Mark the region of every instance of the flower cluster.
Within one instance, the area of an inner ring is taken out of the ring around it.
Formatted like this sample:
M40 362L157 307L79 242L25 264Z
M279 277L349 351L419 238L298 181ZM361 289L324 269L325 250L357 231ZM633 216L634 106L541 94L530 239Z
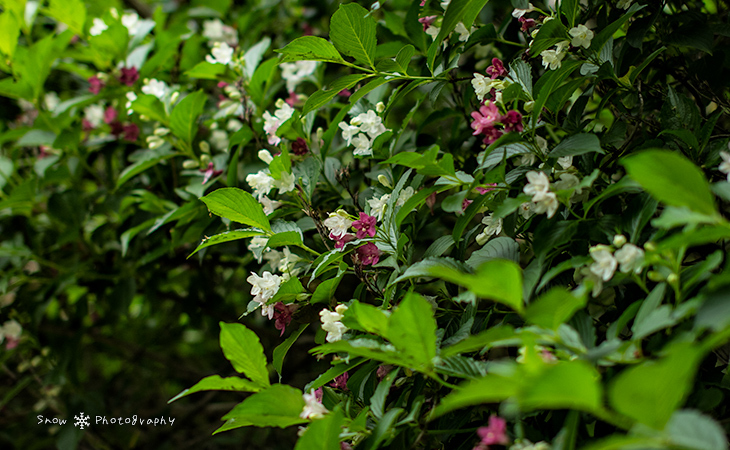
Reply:
M320 311L321 326L323 330L327 332L326 341L331 342L339 341L342 337L342 336L348 329L341 321L345 312L349 308L345 305L341 304L336 307L334 312L324 309Z
M275 310L273 305L268 305L267 302L277 294L283 279L278 275L274 275L267 271L264 271L262 276L260 276L252 272L246 281L252 285L251 294L254 295L253 301L260 303L262 310L262 314L268 316L269 320L273 318Z
M494 142L505 132L523 132L522 116L518 111L512 110L508 111L504 114L500 114L499 109L494 102L488 101L477 110L471 113L473 120L470 127L474 130L473 135L484 135L483 142L488 145ZM502 130L497 128L498 125L504 126Z
M339 123L339 127L342 131L342 136L348 146L352 145L356 146L353 154L360 156L368 156L372 155L372 145L374 140L379 136L388 131L382 123L382 119L374 110L369 110L365 113L362 113L352 118L349 124L343 121ZM382 112L385 106L380 102L376 107L378 112Z
M593 282L592 296L595 297L599 295L603 288L603 283L611 280L618 267L621 273L629 274L630 273L639 274L644 266L645 256L644 250L633 244L627 243L626 238L622 235L616 235L613 240L613 246L605 245L597 245L590 248L590 255L593 260L592 264L579 270L578 274Z
M264 125L264 130L268 137L268 143L271 145L277 145L281 142L281 138L276 135L276 133L280 126L290 119L294 113L294 109L283 99L279 99L275 104L277 108L273 115L267 111L263 113Z
M533 195L531 200L533 204L532 211L538 214L547 213L547 218L552 218L556 212L559 205L556 194L550 191L550 182L547 176L544 172L531 171L526 174L528 182L523 189L524 194Z
M506 421L498 416L494 415L490 416L488 426L477 428L477 434L480 438L480 442L475 446L473 450L488 450L490 445L507 445L509 442L509 437L507 436L506 425Z

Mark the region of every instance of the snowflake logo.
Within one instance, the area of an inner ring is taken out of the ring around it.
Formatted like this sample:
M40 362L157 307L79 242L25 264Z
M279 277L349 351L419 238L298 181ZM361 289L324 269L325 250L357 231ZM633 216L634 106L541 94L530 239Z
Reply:
M82 430L86 427L90 427L90 421L89 423L90 416L85 416L85 412L81 412L79 416L74 416L75 421L74 426L78 427Z

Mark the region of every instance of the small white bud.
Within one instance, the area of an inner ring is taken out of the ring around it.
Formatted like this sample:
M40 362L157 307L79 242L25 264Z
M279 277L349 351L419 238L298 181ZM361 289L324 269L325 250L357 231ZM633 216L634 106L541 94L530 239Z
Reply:
M618 234L620 235L615 235L613 239L613 245L617 247L618 248L622 247L627 241L626 237L624 235Z
M376 105L376 110L378 113L382 113L385 109L385 106L383 102L378 102Z
M379 176L378 174L378 181L384 186L388 188L392 188L392 185L389 180L384 174L380 174Z
M201 151L202 152L208 154L210 153L210 146L207 141L202 141L199 143L199 147Z
M259 159L260 159L267 164L269 164L273 161L273 157L270 153L270 152L264 149L259 151L258 154Z

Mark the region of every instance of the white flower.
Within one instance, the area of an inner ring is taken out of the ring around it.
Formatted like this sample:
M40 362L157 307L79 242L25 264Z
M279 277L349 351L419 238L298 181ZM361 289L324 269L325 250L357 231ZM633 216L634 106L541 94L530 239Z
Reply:
M633 2L633 0L618 0L617 5L618 8L626 9L630 8L629 7Z
M560 68L562 64L562 60L565 55L565 53L550 49L541 52L543 66L547 69L548 68L551 70L555 70Z
M274 275L267 271L265 271L262 277L251 271L251 274L246 281L252 285L251 292L254 296L253 300L259 303L264 304L276 295L280 287L282 280L278 275Z
M313 390L311 390L310 393L304 393L303 396L305 402L305 406L299 416L304 419L312 419L321 418L325 414L329 412L317 399L317 397Z
M531 216L535 214L533 210L533 203L531 202L525 202L520 205L518 209L519 212L525 220L529 219Z
M267 164L269 164L273 161L273 157L269 151L264 149L263 149L258 152L258 156L260 160L261 160Z
M469 37L470 37L471 31L464 26L463 22L460 22L456 25L455 30L459 35L459 41L464 42L468 41Z
M474 77L471 82L478 99L481 102L486 95L492 90L490 84L493 80L478 73L474 73Z
M272 116L267 110L263 115L264 121L264 130L267 134L269 144L276 145L282 140L274 134L282 124L292 117L295 110L282 100L280 98L276 103L277 109Z
M92 26L89 31L89 34L93 36L97 36L101 34L106 30L108 29L108 27L104 21L102 19L98 18L94 18L92 24Z
M644 260L644 251L636 245L627 242L620 250L616 251L615 256L616 261L621 264L620 271L623 273L628 273L632 271L637 274L641 272L642 265Z
M228 43L222 42L224 43L215 43L211 51L211 55L206 55L206 61L212 64L219 64L228 65L232 60L234 49L227 44Z
M223 22L218 19L212 20L207 20L203 22L203 31L202 35L209 40L214 41L222 41L224 36L224 26Z
M402 189L397 200L396 201L395 206L403 206L405 203L407 201L414 195L415 191L413 187L409 186L403 189Z
M720 155L723 161L720 165L719 164L718 170L727 175L727 180L730 181L730 153L721 150Z
M295 185L296 179L293 174L286 172L281 171L280 178L279 180L275 180L274 185L279 191L279 193L284 193L292 191L295 189Z
M533 207L533 211L537 214L547 213L547 218L552 218L556 212L559 205L556 195L552 192L547 192L539 196L536 200L537 195L532 199L535 203Z
M335 312L332 312L326 309L320 310L320 314L322 325L322 329L328 333L326 337L326 342L334 342L339 340L342 338L342 334L348 330L348 328L340 322L346 310L348 309L346 305L339 305L335 308Z
M169 89L166 83L162 81L155 79L148 79L150 80L145 80L145 82L141 89L144 94L152 95L160 99L162 99L168 93Z
M135 35L139 29L142 24L139 17L137 13L122 14L121 22L128 30L129 35Z
M250 174L246 177L246 181L249 185L254 191L254 195L259 199L264 196L268 194L275 185L275 179L266 171L260 171L254 174Z
M298 262L302 260L299 256L291 252L288 247L284 247L283 252L283 256L279 264L279 270L283 272L287 273L291 276L297 276L301 270L301 268L295 268L295 266Z
M361 133L356 136L352 139L352 144L356 147L352 154L363 156L368 156L372 155L372 149L371 147L372 143L366 135Z
M351 227L353 222L347 212L341 209L340 209L333 213L330 213L328 218L323 221L324 225L328 227L332 235L337 237L341 237L345 235Z
M95 104L89 106L84 109L84 116L87 121L95 128L100 126L103 122L104 118L104 107L99 104Z
M591 41L594 37L594 33L583 24L580 24L568 31L568 33L572 36L571 46L576 47L582 46L587 49L590 47Z
M342 135L343 139L345 139L347 146L350 146L353 138L355 136L360 132L360 128L357 126L350 125L343 121L344 122L340 122L338 126L342 129Z
M565 156L557 159L557 163L565 170L566 170L572 166L573 158L572 156Z
M447 9L447 8L450 4L451 0L442 0L440 3L441 8L445 10Z
M591 256L595 262L590 267L590 271L599 277L604 281L609 281L613 276L617 267L617 261L612 254L610 248L602 245L598 245L591 248L590 251Z
M539 201L541 197L548 193L550 183L545 173L543 172L531 171L526 174L529 183L523 188L523 193L533 196L532 201L535 202Z
M514 18L518 19L528 13L534 11L534 6L530 2L527 9L514 9L512 13L512 15Z
M501 232L503 222L501 218L497 219L493 218L494 214L490 212L489 216L485 216L482 220L482 223L486 226L484 230L476 237L476 241L479 245L483 245L487 242L488 238L492 236L497 235Z
M22 327L18 321L14 320L9 320L4 323L2 327L0 327L0 343L6 337L10 339L15 340L19 339L22 333Z
M555 182L553 185L556 190L566 190L571 189L579 185L580 180L574 175L569 173L564 173L560 175L560 180Z
M297 86L307 77L314 73L318 65L318 61L297 61L293 63L283 63L279 65L282 70L282 77L286 82L288 92L294 92Z
M370 110L366 113L362 113L351 120L351 125L359 126L361 132L366 133L372 138L375 138L385 130L382 124L382 120L374 110Z
M273 270L280 271L280 264L283 257L283 253L277 250L272 249L264 254L263 257L269 264Z
M426 33L430 36L435 40L439 33L441 28L432 25L427 28Z
M126 97L128 101L126 102L125 107L128 111L128 114L131 114L133 112L131 111L132 103L137 99L137 95L134 92L130 91L126 93Z
M271 214L276 209L281 206L281 202L272 200L267 197L268 196L262 195L258 200L263 206L264 213L267 215Z
M375 197L367 201L370 207L370 214L375 217L376 217L378 221L382 221L385 210L388 202L390 198L390 194L386 194L378 198L379 197Z
M248 246L249 251L253 253L257 260L260 264L262 260L262 255L265 249L267 248L268 238L263 236L256 236L251 239L251 241Z
M47 111L53 111L57 107L60 102L60 98L58 97L57 93L53 91L50 91L44 95L44 104Z

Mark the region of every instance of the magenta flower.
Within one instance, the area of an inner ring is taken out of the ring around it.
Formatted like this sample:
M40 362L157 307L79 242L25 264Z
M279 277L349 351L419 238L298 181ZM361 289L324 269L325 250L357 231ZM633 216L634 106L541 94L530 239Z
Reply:
M89 92L91 93L97 95L105 85L101 79L96 76L93 76L88 79L89 85L90 83Z
M432 16L428 16L420 18L418 20L423 26L423 30L426 31L433 23L438 17L439 16L434 15Z
M108 107L107 107L104 113L104 119L103 119L106 124L110 124L116 120L118 115L118 113L115 108L114 108L110 106Z
M504 124L506 132L510 132L514 131L521 132L523 131L522 116L520 113L514 110L511 110L501 117L500 122Z
M123 139L130 142L134 142L137 141L139 134L139 129L137 125L133 123L123 125Z
M381 382L383 378L392 370L393 366L389 365L383 365L379 366L376 372L376 375Z
M496 141L500 137L502 136L503 132L499 130L492 126L484 129L484 133L485 137L483 139L483 144L489 145Z
M517 20L521 23L521 31L525 32L529 32L529 30L537 25L537 23L534 19L524 18L526 17L521 17Z
M346 372L341 375L336 377L335 378L330 384L330 386L337 389L348 390L347 383L349 376L348 372Z
M82 130L86 132L88 132L94 129L94 127L92 123L86 119L82 119Z
M297 94L293 91L291 91L285 101L289 106L294 107L296 103L297 103L299 99Z
M488 183L484 185L484 187L480 186L475 188L475 189L479 194L483 195L494 190L497 185L497 183Z
M280 336L283 336L286 326L288 326L292 320L293 314L298 308L298 305L292 303L286 305L281 302L277 302L274 306L274 313L273 318L275 321L275 328L281 331Z
M337 236L330 232L329 238L335 241L335 249L343 249L346 243L355 240L355 236L350 233L346 233L341 236Z
M509 439L506 433L506 421L498 416L492 415L489 419L489 425L486 427L482 427L478 428L477 433L481 439L480 443L473 450L482 450L487 449L489 445L506 445L509 443Z
M228 86L228 83L223 81L219 81L221 82L218 82L217 87L222 89Z
M462 202L462 208L460 213L456 213L459 215L463 214L471 203L473 203L473 200L467 199L465 198Z
M291 144L291 149L293 154L301 156L308 153L309 151L306 141L303 138L299 137Z
M492 65L486 68L486 73L493 79L500 77L505 76L507 72L506 71L502 61L498 58L492 58Z
M381 252L375 244L370 242L356 249L356 255L357 257L363 265L373 265L378 263Z
M126 67L121 69L121 75L119 79L120 82L128 86L133 86L138 79L139 79L139 75L138 71L136 67L126 68Z
M337 95L345 98L349 98L352 94L351 91L347 89L342 89Z
M323 389L321 386L314 391L315 398L317 402L321 403L323 398Z
M352 225L356 230L356 236L358 239L362 239L366 237L374 237L376 233L376 218L360 211L359 216L359 220L354 221Z
M213 162L211 162L207 165L209 166L205 169L200 169L200 172L204 173L205 175L202 183L200 184L205 184L213 177L219 176L224 171L220 170L216 170L215 171Z
M471 123L471 127L475 130L473 135L481 134L485 128L492 127L495 121L499 121L500 115L499 111L495 103L489 102L480 107L480 109L471 113L471 117L475 120Z

